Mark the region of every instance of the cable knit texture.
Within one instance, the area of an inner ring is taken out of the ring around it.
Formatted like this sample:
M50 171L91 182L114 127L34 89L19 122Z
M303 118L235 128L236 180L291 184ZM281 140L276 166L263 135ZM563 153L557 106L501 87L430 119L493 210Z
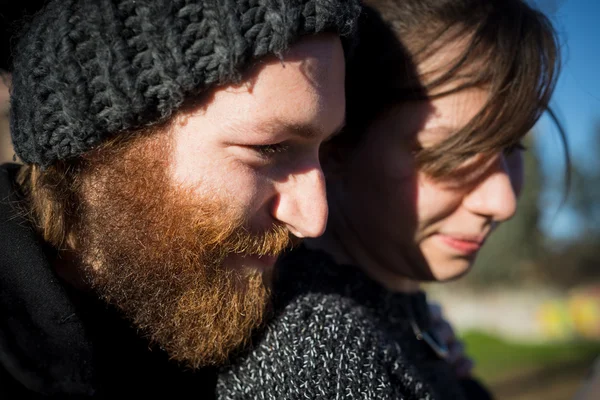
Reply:
M369 278L358 268L348 265L338 265L325 253L302 248L291 253L281 264L276 286L275 316L263 332L256 337L254 347L221 371L217 387L219 400L258 399L391 399L490 399L486 394L466 395L449 364L438 358L424 342L417 339L411 325L412 319L423 329L428 329L431 322L425 293L405 294L389 292Z
M189 98L194 98L210 87L240 82L242 74L253 60L271 54L283 57L285 50L300 37L321 32L334 32L344 36L352 36L360 9L358 0L53 0L32 20L18 42L15 51L13 85L11 100L11 130L16 153L25 162L48 166L56 161L76 157L113 135L166 121Z

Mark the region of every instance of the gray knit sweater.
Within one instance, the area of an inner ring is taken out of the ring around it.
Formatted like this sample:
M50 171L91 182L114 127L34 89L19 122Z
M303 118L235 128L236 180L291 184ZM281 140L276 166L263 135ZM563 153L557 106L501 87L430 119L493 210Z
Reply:
M235 359L229 367L223 369L218 379L217 394L220 400L250 399L467 399L459 382L448 364L436 356L426 344L416 339L410 323L412 318L423 328L428 328L429 316L425 295L421 293L414 295L391 293L372 281L356 267L336 264L325 253L301 248L283 259L276 285L275 316L263 332L257 336L253 348ZM489 398L484 389L467 398Z

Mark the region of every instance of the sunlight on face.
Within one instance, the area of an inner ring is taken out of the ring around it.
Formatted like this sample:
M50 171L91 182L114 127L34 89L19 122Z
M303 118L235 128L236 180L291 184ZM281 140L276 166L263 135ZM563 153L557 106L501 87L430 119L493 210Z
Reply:
M382 265L416 280L445 280L464 274L473 262L477 253L496 224L511 218L516 209L516 200L521 184L522 166L519 152L498 155L481 163L476 157L464 168L476 176L457 176L449 180L436 181L417 170L414 157L415 147L428 147L437 144L462 128L482 107L487 97L484 90L466 90L427 102L403 104L374 123L370 128L365 141L354 155L345 178L345 189L348 193L338 204L348 221L352 224L365 248L376 250Z
M381 282L393 282L396 277L419 281L452 279L466 273L474 261L479 250L497 224L512 217L516 210L516 201L522 185L522 163L520 151L507 149L490 158L477 155L458 167L451 177L435 181L417 168L415 154L420 149L435 146L461 130L480 112L486 103L489 93L485 87L476 87L420 101L408 101L397 105L380 116L369 126L363 140L347 160L341 177L330 180L332 216L329 228L336 232L356 254L350 256L365 265L368 272ZM462 44L458 41L455 46L446 46L418 66L423 80L431 80L441 75L462 50ZM447 92L461 83L458 79L435 88L434 94Z
M243 85L220 87L199 105L189 104L171 123L141 134L126 144L92 154L82 176L83 207L77 222L77 254L86 272L89 283L102 298L119 309L146 336L165 350L170 357L192 368L223 364L232 353L247 344L253 331L262 324L270 304L270 276L278 254L290 247L290 232L298 236L318 236L323 232L328 213L323 176L318 157L320 144L339 129L344 121L344 62L340 39L332 35L319 35L294 44L281 60L272 57L251 71Z
M285 54L282 61L274 57L259 65L251 73L244 85L226 87L216 90L205 106L185 113L172 129L174 152L171 170L175 183L194 189L202 196L216 196L228 201L229 206L247 219L252 229L262 230L274 223L281 224L297 237L313 237L321 235L325 228L328 213L324 178L318 158L319 146L342 126L345 115L344 79L344 56L339 37L332 35L320 35L299 42ZM231 264L259 262L233 256ZM272 265L275 259L262 259Z

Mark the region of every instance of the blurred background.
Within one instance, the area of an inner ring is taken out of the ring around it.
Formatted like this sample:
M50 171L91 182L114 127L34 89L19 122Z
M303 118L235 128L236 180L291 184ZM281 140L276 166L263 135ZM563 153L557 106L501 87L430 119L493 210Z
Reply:
M536 0L537 6L550 16L559 32L563 54L563 68L553 100L553 108L567 132L571 158L570 186L567 188L565 158L558 131L548 116L542 118L527 139L525 188L516 217L500 227L484 247L472 272L464 278L446 285L429 285L430 296L442 304L444 311L466 343L468 353L476 362L476 373L491 386L498 399L572 399L600 353L600 78L600 2L584 0ZM600 399L599 387L593 398Z
M498 399L572 399L600 353L600 79L596 76L600 70L600 2L585 0L536 0L537 6L550 16L559 32L563 51L563 70L553 100L553 107L566 130L571 154L571 184L567 189L565 156L557 130L549 118L545 116L527 138L526 167L526 185L516 217L501 227L486 245L472 273L456 282L428 286L430 297L441 303L446 314L466 343L468 353L476 360L476 374L490 385ZM0 81L0 162L13 161L8 128L8 75ZM4 36L0 54L2 68L7 68L9 43L17 11L0 5L0 33ZM24 0L20 14L31 13L42 0Z

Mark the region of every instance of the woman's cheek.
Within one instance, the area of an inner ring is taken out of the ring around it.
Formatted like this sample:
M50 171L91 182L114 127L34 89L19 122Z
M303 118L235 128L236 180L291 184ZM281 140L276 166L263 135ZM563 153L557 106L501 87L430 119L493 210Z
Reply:
M417 188L417 211L419 218L419 224L423 230L434 224L438 224L442 221L456 212L460 207L464 195L461 191L449 189L444 185L429 178L424 174L420 173Z

